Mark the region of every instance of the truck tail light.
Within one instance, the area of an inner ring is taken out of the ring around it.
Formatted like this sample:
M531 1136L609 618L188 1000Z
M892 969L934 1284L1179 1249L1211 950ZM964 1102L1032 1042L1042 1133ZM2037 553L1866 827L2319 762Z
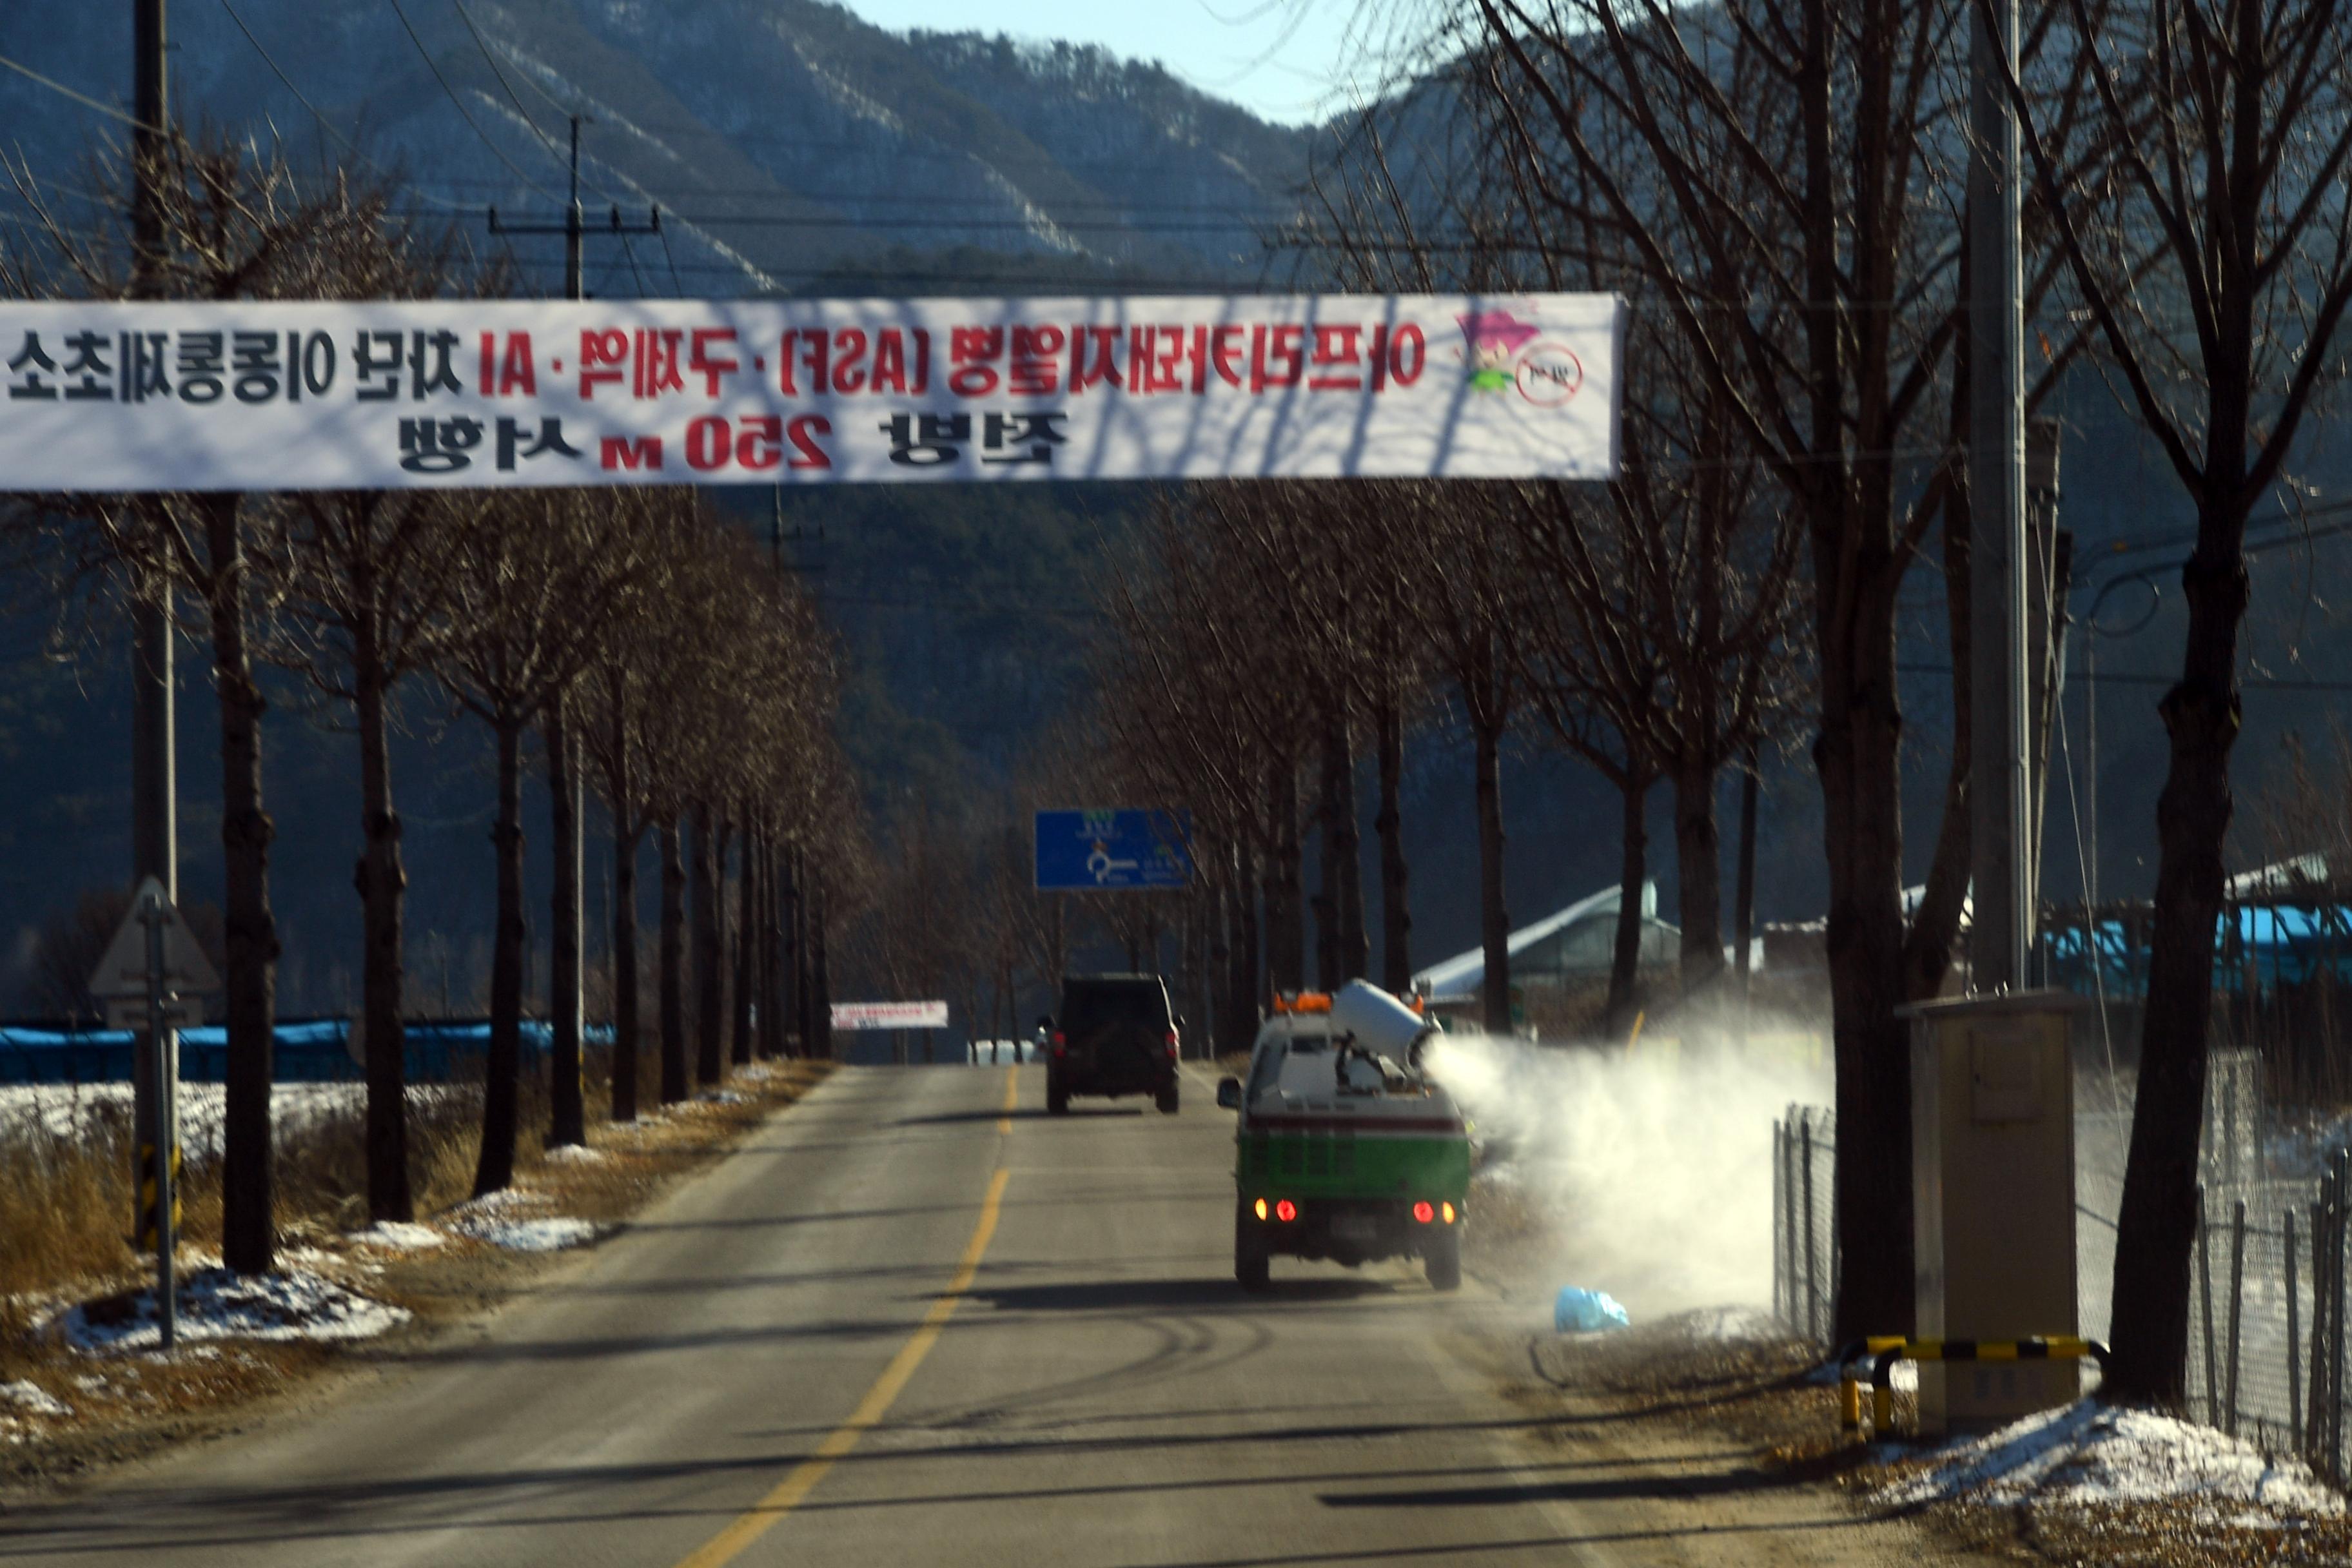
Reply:
M1451 1226L1457 1218L1455 1206L1448 1200L1440 1205L1443 1222Z
M1275 1213L1277 1219L1286 1223L1293 1221L1297 1218L1298 1211L1294 1202L1287 1199L1276 1200L1275 1206Z
M1424 1225L1432 1223L1435 1216L1435 1211L1432 1204L1425 1200L1415 1202L1411 1212L1415 1221Z
M1268 1217L1269 1206L1267 1201L1262 1197L1255 1201L1254 1208L1256 1218L1263 1222Z

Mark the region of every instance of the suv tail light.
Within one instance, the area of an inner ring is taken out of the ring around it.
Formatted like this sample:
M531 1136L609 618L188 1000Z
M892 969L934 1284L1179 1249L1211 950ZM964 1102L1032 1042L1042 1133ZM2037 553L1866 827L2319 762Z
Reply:
M1178 1056L1180 1048L1180 1043L1178 1032L1172 1028L1166 1032L1165 1042L1168 1054L1171 1057Z
M1054 1056L1059 1058L1066 1056L1066 1043L1064 1032L1057 1030L1051 1035L1051 1044Z

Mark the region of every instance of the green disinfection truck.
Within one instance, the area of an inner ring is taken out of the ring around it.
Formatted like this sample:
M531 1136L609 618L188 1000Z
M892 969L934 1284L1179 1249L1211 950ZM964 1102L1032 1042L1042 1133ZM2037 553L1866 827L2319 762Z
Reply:
M1451 1096L1421 1070L1418 1047L1433 1027L1415 1008L1359 980L1334 994L1308 993L1279 998L1257 1035L1246 1079L1225 1078L1218 1087L1219 1105L1237 1110L1234 1269L1240 1284L1255 1291L1269 1285L1269 1259L1278 1255L1357 1266L1372 1259L1418 1256L1437 1290L1457 1289L1471 1157L1467 1126Z

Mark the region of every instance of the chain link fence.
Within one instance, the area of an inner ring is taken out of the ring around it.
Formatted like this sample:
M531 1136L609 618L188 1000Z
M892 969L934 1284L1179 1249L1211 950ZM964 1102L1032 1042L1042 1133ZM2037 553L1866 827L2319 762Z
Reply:
M1784 1118L1774 1122L1774 1182L1773 1307L1777 1318L1826 1352L1833 1331L1842 1258L1836 1223L1835 1185L1835 1117L1831 1109L1791 1105Z
M2339 1486L2346 1483L2347 1302L2352 1296L2352 1153L2339 1147L2316 1157L2317 1170L2294 1168L2308 1157L2294 1139L2281 1139L2263 1096L2259 1058L2252 1050L2226 1049L2210 1054L2199 1160L2200 1221L2191 1264L2187 1379L2189 1415L2273 1453L2296 1455ZM1780 1321L1825 1353L1832 1352L1842 1259L1835 1210L1835 1120L1827 1108L1791 1105L1773 1127L1773 1308ZM2101 1081L2085 1081L2079 1095L2075 1131L2079 1332L2095 1340L2108 1337L2116 1236L2132 1122L2128 1094Z

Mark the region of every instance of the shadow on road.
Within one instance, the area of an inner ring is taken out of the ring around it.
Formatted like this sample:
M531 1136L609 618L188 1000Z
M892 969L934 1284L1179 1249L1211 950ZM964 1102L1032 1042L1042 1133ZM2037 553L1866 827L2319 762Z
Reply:
M1096 1107L1074 1107L1057 1118L1040 1107L1017 1107L1013 1110L978 1110L901 1118L888 1124L900 1127L997 1121L1001 1120L1029 1121L1140 1117L1145 1114L1145 1107L1111 1105Z
M1703 1499L1748 1492L1786 1483L1759 1469L1743 1468L1709 1474L1665 1473L1404 1490L1318 1494L1317 1500L1328 1508L1345 1509L1467 1507L1492 1508L1554 1501L1568 1502L1633 1500L1696 1501Z
M1397 1294L1397 1287L1383 1281L1356 1279L1323 1279L1284 1281L1264 1293L1245 1292L1231 1278L1216 1279L1093 1281L1048 1285L982 1287L969 1293L974 1299L1003 1310L1076 1311L1136 1310L1200 1311L1258 1311L1287 1305L1344 1300Z

